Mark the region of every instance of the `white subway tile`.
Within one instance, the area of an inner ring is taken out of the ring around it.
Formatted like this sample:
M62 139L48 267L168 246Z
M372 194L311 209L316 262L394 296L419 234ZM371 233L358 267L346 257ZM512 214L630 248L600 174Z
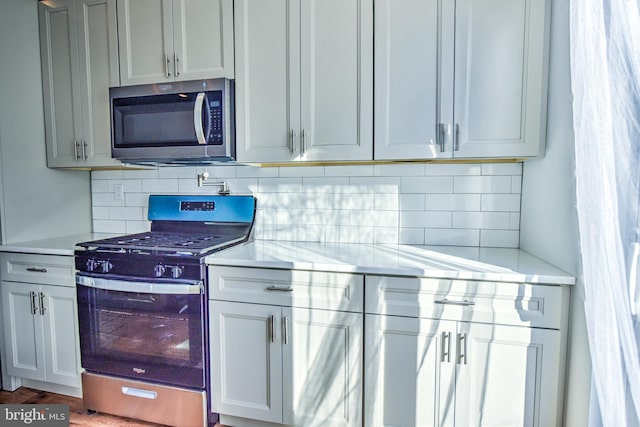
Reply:
M382 193L395 194L399 193L400 179L396 177L349 177L350 192L355 193Z
M116 200L113 193L92 193L92 202L93 206L124 206L125 203L124 200Z
M519 194L482 194L481 210L484 211L513 212L520 212L520 201L521 199Z
M433 211L479 211L481 206L481 194L426 194L426 210Z
M96 171L91 171L91 180L98 180L119 179L123 179L123 172L125 171L119 170L100 170Z
M477 164L439 164L434 163L426 165L426 176L453 176L476 175L481 175L481 165Z
M174 193L179 191L178 179L142 179L142 191L148 193L156 193L161 194Z
M91 183L91 192L94 193L104 193L109 192L109 180L92 180Z
M426 205L425 198L425 194L399 194L399 210L404 211L424 211Z
M374 176L391 176L395 177L408 176L425 176L426 164L383 164L381 165L374 165Z
M259 184L259 178L225 178L224 180L226 181L232 194L254 194L254 195L258 192Z
M237 178L248 178L277 177L280 175L278 173L279 171L277 167L261 167L246 165L241 165L236 167Z
M358 209L374 209L374 205L376 194L368 193L347 193L325 194L322 196L318 196L307 193L308 197L307 206L320 206L327 209L345 209L349 210Z
M326 177L302 177L302 183L303 191L312 194L350 193L351 189L349 185L349 179L345 177Z
M510 226L510 214L501 212L453 212L453 228L478 229L489 229L508 230Z
M370 244L374 243L374 227L346 226L338 226L334 227L330 226L326 228L326 242L339 243L361 243Z
M398 244L399 240L399 232L397 227L373 227L373 243L378 244Z
M454 182L454 193L512 193L512 181L510 176L457 176L453 178Z
M325 170L323 166L288 166L284 167L279 167L279 177L318 177L325 176Z
M148 221L135 221L127 220L126 223L126 233L129 234L148 232L150 229L150 222Z
M103 220L93 220L93 231L97 233L114 233L118 234L122 233L126 233L126 225L125 221Z
M128 170L125 170L122 178L127 179L150 179L148 180L158 179L159 175L159 171L156 167L155 169Z
M334 166L324 166L326 176L341 176L345 177L364 176L373 176L373 165L350 165L346 166L342 165L338 165Z
M92 209L92 219L95 220L101 219L104 220L109 219L109 209L108 207L98 206L93 206Z
M352 210L350 217L350 225L368 226L395 227L398 227L399 218L398 211L363 210Z
M258 192L279 193L302 192L302 178L258 178Z
M511 213L510 216L510 229L513 230L519 230L520 224L520 213Z
M519 231L499 230L481 230L480 243L480 247L490 247L513 248L518 248L519 244Z
M191 193L191 194L198 193L202 193L207 194L210 192L217 192L220 187L210 186L204 187L199 187L197 181L193 179L189 178L190 179L181 178L183 179L178 179L178 191L180 194Z
M401 177L400 182L400 192L404 194L415 193L415 194L434 193L453 193L454 185L454 177L444 176L437 177Z
M400 228L451 228L452 224L452 212L405 211L400 211Z
M400 210L400 194L374 194L374 204L373 209L380 210L393 210L397 211ZM364 209L372 209L369 207L361 207Z
M114 220L127 220L140 221L144 220L142 207L109 207L109 219Z
M158 179L190 178L197 181L197 168L193 166L190 167L186 166L179 167L162 167L158 169Z
M423 228L399 228L399 244L414 245L421 245L425 244L425 233Z
M276 232L276 240L297 241L301 241L320 242L324 241L325 231L325 227L321 225L317 226L307 225L302 226L300 225L292 225L285 228L279 228Z
M430 245L440 245L463 246L479 246L480 242L480 230L458 229L435 229L429 228L425 230L425 244Z
M522 175L522 163L487 163L482 165L482 175Z
M522 177L520 176L513 176L512 179L512 187L511 192L520 194L522 191Z
M148 200L149 194L145 193L125 193L125 206L136 206L143 207L148 206Z

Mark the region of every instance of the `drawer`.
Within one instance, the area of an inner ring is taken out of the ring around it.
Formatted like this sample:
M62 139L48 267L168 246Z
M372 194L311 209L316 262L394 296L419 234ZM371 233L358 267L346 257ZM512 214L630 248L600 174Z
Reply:
M569 288L565 286L552 286L512 283L384 276L372 276L366 275L366 288L365 313L382 314L460 321L467 321L560 329L568 309L569 295Z
M363 293L363 276L355 274L294 270L214 266L208 267L210 298L218 300L298 307L359 312L363 311L364 298Z
M75 287L75 273L74 258L70 256L47 255L14 253L5 252L0 254L1 263L0 272L2 280L7 281L57 285Z

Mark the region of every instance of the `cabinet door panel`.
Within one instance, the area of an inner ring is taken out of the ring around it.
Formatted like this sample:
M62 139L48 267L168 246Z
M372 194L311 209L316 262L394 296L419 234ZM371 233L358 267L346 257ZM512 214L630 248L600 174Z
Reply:
M235 0L234 7L236 54L236 125L237 157L238 161L256 162L287 161L299 153L298 135L299 129L299 52L292 44L299 45L299 37L295 32L299 25L299 5L297 0ZM290 137L290 131L296 132L294 145Z
M77 165L75 153L75 142L82 133L80 93L72 82L77 81L79 68L77 51L78 43L75 16L74 2L67 0L47 0L39 3L40 46L41 50L45 111L45 128L47 143L47 161L49 166L66 165Z
M458 360L456 379L457 391L455 420L457 425L472 426L549 426L560 425L557 408L560 343L561 331L530 328L483 324L460 323L458 335L465 338L459 342L459 353L467 356Z
M173 17L175 61L175 69L176 79L183 80L201 79L223 77L233 78L233 0L173 0Z
M462 0L456 4L456 43L454 120L459 126L459 150L454 151L454 156L466 157L517 156L534 156L538 154L545 122L546 98L543 92L546 85L546 63L545 59L547 0Z
M173 80L173 37L172 4L171 0L118 0L117 7L120 68L121 85L129 85L160 82Z
M365 425L371 427L394 426L401 427L424 426L438 426L440 417L446 418L447 413L453 420L453 410L455 405L453 375L454 341L451 335L442 335L455 330L455 322L388 316L366 315L365 348L365 381L366 385L365 402ZM437 412L441 406L442 416Z
M45 347L48 351L46 362L46 381L76 387L81 387L79 341L78 335L79 331L75 288L48 286L43 286L40 291L39 298L39 312L36 316L41 316L43 321Z
M279 423L282 421L282 356L279 327L280 307L230 302L210 301L212 411L223 414Z
M37 292L40 287L21 283L3 282L1 283L4 330L7 360L5 361L7 374L37 380L45 381L44 350L42 336L42 322L38 314L32 314L31 292Z
M362 314L333 311L283 308L283 320L286 324L287 339L283 341L284 414L282 419L285 424L325 427L361 426L362 372L362 352L363 318Z
M304 133L303 147L305 160L366 160L372 158L372 66L373 10L372 0L301 0L301 47L301 129Z
M375 63L374 154L374 159L409 159L450 157L450 152L442 152L437 139L436 126L439 116L438 107L439 91L438 68L440 60L438 49L440 22L439 15L439 2L435 0L375 0Z

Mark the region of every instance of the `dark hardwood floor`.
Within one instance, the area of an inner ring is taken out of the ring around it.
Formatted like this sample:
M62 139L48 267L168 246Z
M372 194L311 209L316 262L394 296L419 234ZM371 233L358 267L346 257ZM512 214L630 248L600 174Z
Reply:
M69 405L70 421L70 426L84 426L99 427L108 426L145 427L162 426L158 424L154 424L100 413L87 414L82 405L82 399L21 387L14 392L0 391L0 403L9 404L64 404Z

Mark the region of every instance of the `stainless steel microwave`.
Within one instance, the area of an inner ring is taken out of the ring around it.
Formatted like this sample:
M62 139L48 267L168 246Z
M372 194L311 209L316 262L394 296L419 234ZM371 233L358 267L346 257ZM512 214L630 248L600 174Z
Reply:
M188 161L233 160L235 156L234 85L232 80L224 79L201 80L110 88L112 157L125 162L165 162L170 163Z

